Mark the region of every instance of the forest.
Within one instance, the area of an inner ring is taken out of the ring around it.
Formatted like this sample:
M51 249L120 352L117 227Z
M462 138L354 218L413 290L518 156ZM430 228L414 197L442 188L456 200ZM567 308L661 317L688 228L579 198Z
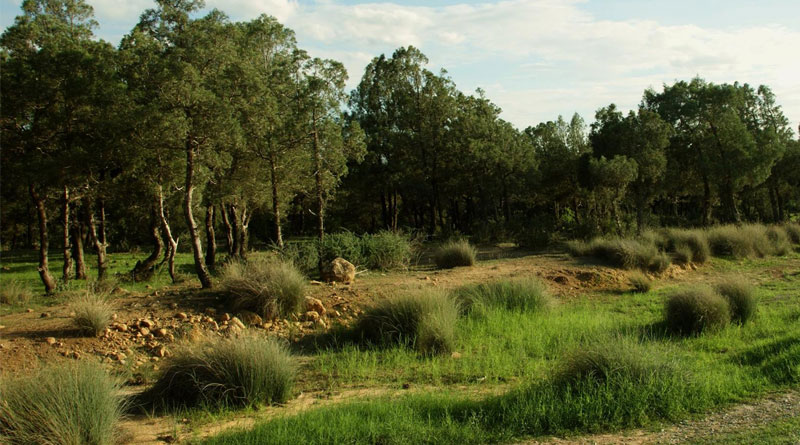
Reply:
M649 227L703 227L718 223L785 222L800 215L800 144L770 87L745 83L715 84L699 77L644 91L638 109L626 112L611 104L598 109L591 124L578 115L518 128L501 118L501 111L480 89L471 95L460 91L446 71L432 72L422 51L410 45L372 59L354 91L346 91L348 73L339 61L315 58L298 46L294 32L266 14L247 22L233 22L220 10L199 14L205 5L199 0L157 0L157 7L143 12L137 25L116 46L95 38L92 7L83 1L25 0L21 14L0 38L2 181L2 249L39 249L39 273L48 293L56 288L56 279L86 278L85 250L95 251L99 278L105 275L108 254L140 247L153 253L137 263L134 273L150 270L164 258L174 278L174 254L191 250L196 274L203 287L211 287L218 248L234 258L243 257L254 247L284 249L295 240L323 239L326 233L404 232L429 241L468 236L474 243L507 241L538 249L564 239L639 233ZM50 271L47 253L52 247L63 253L63 271Z

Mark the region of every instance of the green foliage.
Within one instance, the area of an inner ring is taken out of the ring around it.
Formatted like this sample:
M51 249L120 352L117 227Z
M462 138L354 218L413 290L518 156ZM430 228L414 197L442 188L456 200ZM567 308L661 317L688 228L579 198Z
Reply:
M354 330L360 338L373 343L383 345L400 344L416 348L420 352L430 354L445 353L452 350L455 340L455 327L459 314L459 306L447 293L440 291L425 291L384 300L365 311Z
M457 267L468 267L475 264L477 255L477 250L466 240L450 241L442 245L434 252L433 257L436 267L440 269L447 269Z
M10 305L24 305L28 303L33 296L32 291L22 282L15 280L11 280L3 283L0 287L0 303Z
M114 307L110 300L108 295L91 291L86 291L81 295L74 299L70 304L70 309L74 314L73 318L73 323L79 330L88 335L96 336L102 333L111 321L114 310Z
M675 292L666 299L665 310L665 321L668 328L673 332L678 334L689 335L699 334L703 332L719 330L727 325L731 320L730 306L726 300L712 289L704 286L698 286L693 288L686 288Z
M321 243L320 250L321 257L324 262L329 262L338 257L343 258L357 267L362 267L366 266L366 261L361 237L351 232L345 232L335 233L326 235Z
M367 267L382 270L389 270L404 269L408 267L410 263L413 249L411 242L408 236L402 233L389 231L382 231L375 234L365 234L362 239L364 254L367 260Z
M78 445L82 444L111 445L119 443L118 425L122 417L123 401L120 382L108 375L106 371L97 364L89 361L80 361L50 365L28 376L13 378L5 376L0 381L0 439L11 445L44 444Z
M708 231L707 236L710 247L715 256L731 256L735 258L744 258L756 255L755 254L752 241L745 232L732 225L728 225L710 228Z
M767 238L772 245L772 252L776 255L781 256L786 255L792 251L792 246L788 235L784 227L778 226L771 226L767 228L766 235Z
M282 403L289 399L296 373L296 365L286 347L273 338L254 334L239 336L187 345L166 362L158 379L145 396L153 406L165 408L204 406L220 408Z
M649 292L652 286L652 280L644 274L637 271L638 272L633 272L628 275L629 281L634 291L634 292L643 293Z
M253 310L268 319L282 316L286 316L298 310L302 304L308 281L296 267L290 262L272 258L255 258L247 261L232 261L225 265L221 277L221 281L224 291L236 308Z
M732 320L737 323L741 324L745 324L755 315L757 308L757 300L754 294L754 289L751 283L742 278L728 277L722 282L716 285L717 292L725 298L729 303Z
M520 278L522 279L505 280L463 287L455 290L454 294L464 310L473 314L484 314L489 310L495 308L501 308L509 311L534 313L544 311L550 308L553 302L545 284L535 278Z
M654 272L662 272L669 266L670 260L664 253L659 251L655 246L646 242L632 239L616 238L607 239L597 238L588 243L572 242L568 244L569 251L575 256L591 256L607 262L614 266L626 269L633 269L637 268Z
M711 250L705 232L697 229L693 230L672 229L665 232L668 240L668 248L677 254L680 259L685 263L691 262L703 264L711 257ZM686 256L686 252L691 253L687 260Z
M790 240L793 244L800 245L800 223L792 222L783 224L783 228L785 229L786 233Z
M574 385L582 381L594 381L601 384L617 379L623 379L633 382L645 382L652 378L668 378L678 373L678 368L674 360L670 360L661 353L629 339L621 338L617 338L581 347L567 354L556 369L554 380L561 384L569 384Z
M299 240L288 242L284 245L283 249L279 249L275 246L272 247L284 261L292 263L298 269L305 274L310 275L318 272L319 260L319 251L317 242L313 241L307 241Z

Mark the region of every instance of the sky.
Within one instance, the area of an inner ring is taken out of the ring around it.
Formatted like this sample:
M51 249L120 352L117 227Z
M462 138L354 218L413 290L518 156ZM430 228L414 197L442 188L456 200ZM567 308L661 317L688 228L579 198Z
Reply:
M350 76L348 87L355 88L371 58L383 54L390 55L397 47L415 45L430 59L428 68L437 73L443 67L461 91L470 92L482 87L487 97L503 109L502 117L521 128L578 113L591 123L596 110L613 102L625 110L637 107L646 88L662 89L662 85L699 76L714 83L742 83L770 85L796 133L800 117L800 0L515 0L495 1L447 0L413 1L305 0L206 0L207 9L219 8L233 20L249 20L265 12L296 31L299 46L315 57L332 58L344 63ZM155 5L152 0L88 0L100 25L97 36L115 44L133 27L142 11ZM5 29L19 12L21 0L0 0L0 28Z

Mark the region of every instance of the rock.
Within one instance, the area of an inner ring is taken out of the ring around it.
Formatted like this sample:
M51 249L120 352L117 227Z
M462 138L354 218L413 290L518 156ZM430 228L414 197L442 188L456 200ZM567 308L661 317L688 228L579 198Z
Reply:
M325 281L332 282L336 282L349 283L355 281L355 274L356 270L354 265L343 258L339 257L328 263L323 266L322 277Z
M327 325L325 321L321 318L320 318L315 321L315 325L318 327L325 329L327 328Z
M139 329L139 333L144 336L148 336L149 333L150 335L150 329L149 329L146 327L142 327Z
M176 313L175 317L180 320L186 320L188 317L189 316L185 313L182 312L177 314Z
M33 309L30 308L26 309L27 314L28 313L30 313L34 312Z
M162 346L158 346L160 347L155 348L153 352L154 356L157 357L162 358L167 356L168 352L166 348Z
M257 314L253 312L249 311L242 311L239 315L240 319L244 324L249 326L256 325L261 325L263 322L262 318Z
M116 313L113 313L111 317L112 320L117 320L118 316Z
M307 321L314 322L320 319L320 316L318 312L314 311L307 311L304 315L304 319Z
M126 324L120 323L114 323L110 326L114 329L120 332L126 332L128 331L128 327Z
M311 297L305 297L305 305L306 311L313 311L317 312L321 316L325 316L326 310L320 299L315 298Z
M231 320L231 316L229 313L225 313L220 317L220 321L224 322L227 321Z
M205 314L212 317L216 315L217 311L215 308L211 307L207 307L204 311Z
M246 327L244 323L238 318L234 317L229 321L229 325L235 328L242 330L246 329Z
M127 357L125 353L121 352L117 352L113 354L112 353L112 358L117 361L119 362L123 362Z
M51 313L47 312L45 312L40 315L40 318L46 318L51 317Z
M175 302L171 302L173 303L170 303L169 307L172 309L176 309L178 308L178 304Z
M45 339L45 343L46 343L51 346L56 344L56 339L53 337L48 337L46 338Z
M269 329L272 328L273 324L272 322L266 322L261 326L265 329Z
M165 337L168 333L166 329L164 328L161 328L154 330L153 333L156 337Z
M319 281L315 280L311 280L310 283L312 285L322 285L323 283Z
M454 352L451 354L451 358L455 359L459 359L463 356L458 352Z
M156 325L155 324L152 320L148 319L144 319L139 322L139 326L145 328L152 328Z

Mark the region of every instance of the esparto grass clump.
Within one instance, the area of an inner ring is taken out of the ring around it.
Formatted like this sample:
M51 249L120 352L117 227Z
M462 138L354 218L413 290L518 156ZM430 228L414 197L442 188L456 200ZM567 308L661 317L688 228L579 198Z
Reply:
M123 398L120 393L121 382L113 378L98 364L86 361L50 365L29 376L13 378L5 377L0 380L0 441L9 445L50 444L80 445L84 444L103 445L113 445L119 442L118 425L124 410Z
M246 309L251 310L268 319L284 316L297 311L301 307L308 281L292 262L273 258L256 258L246 261L234 261L227 264L222 273L222 287L237 309Z
M387 346L399 344L414 348L423 353L434 354L450 352L455 344L455 328L459 315L459 306L445 291L431 290L386 299L366 310L355 327L356 334L362 339L373 344Z
M437 268L442 269L448 269L456 267L469 267L475 264L477 257L477 250L467 240L459 240L449 242L441 246L434 253L434 262Z
M72 318L74 326L86 335L97 336L107 328L111 321L114 311L114 307L108 296L109 295L87 291L85 293L75 298L69 306L74 314Z
M454 293L464 311L474 314L483 314L491 308L499 308L516 312L526 312L533 313L547 310L553 303L552 299L545 284L536 278L520 278L509 280L503 280L482 284L467 286L457 289Z
M649 292L652 287L652 280L643 273L637 271L629 274L628 279L632 288L634 292L639 293L644 293Z
M32 291L25 284L15 280L11 281L7 281L0 286L0 303L10 305L25 305L32 299L33 295Z
M711 258L711 249L706 234L703 230L697 229L692 230L686 229L672 229L667 231L668 244L669 250L674 251L680 262L687 263L691 262L698 263L705 263Z
M648 379L673 375L678 371L674 362L657 351L652 350L633 340L622 338L611 338L604 341L598 341L570 352L561 360L555 371L554 380L557 384L575 384L580 382L591 381L598 383L604 383L613 380L624 380L634 383L640 383Z
M289 399L296 372L296 365L286 347L273 338L252 334L236 337L205 341L185 346L168 359L159 378L148 393L147 398L153 406L162 408L202 406L216 408L266 405L282 403Z
M719 330L727 325L731 320L730 307L727 301L710 287L702 286L685 288L674 293L668 297L665 307L665 319L667 327L674 333L685 335L695 335L703 332Z
M743 279L732 277L716 285L717 292L727 300L729 304L732 321L741 324L745 324L755 315L757 308L757 300L754 294L754 288L749 282Z
M655 245L645 241L623 238L596 238L589 242L575 241L567 244L568 249L573 256L585 256L597 258L617 267L625 269L640 269L658 273L664 271L670 264L670 260L665 253L659 250Z

